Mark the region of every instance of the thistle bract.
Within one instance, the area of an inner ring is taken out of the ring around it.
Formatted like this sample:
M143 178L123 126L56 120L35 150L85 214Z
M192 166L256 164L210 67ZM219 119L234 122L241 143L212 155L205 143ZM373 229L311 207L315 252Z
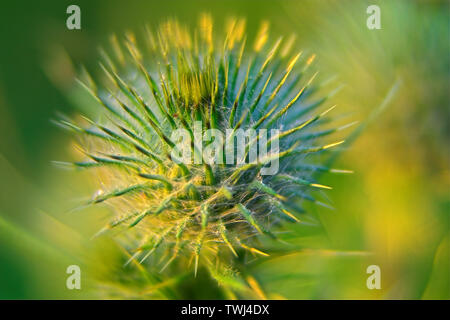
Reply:
M92 117L83 116L80 123L62 119L60 125L79 134L79 144L85 158L71 164L80 168L92 168L101 184L89 204L110 203L114 217L99 234L121 230L116 233L135 260L142 262L153 260L156 256L162 270L175 261L182 261L197 271L199 265L213 265L218 258L225 263L232 262L234 258L247 255L266 256L270 254L261 244L262 237L277 239L275 227L290 222L297 223L302 220L302 201L315 201L312 195L315 189L329 188L314 180L314 172L330 170L316 162L322 158L312 156L341 143L320 143L321 137L336 132L337 128L320 129L320 125L326 123L325 115L333 106L326 106L328 96L313 98L315 73L309 70L315 56L293 51L294 39L270 39L266 22L252 42L245 37L245 20L230 19L222 36L214 34L211 17L203 15L197 29L191 31L174 20L163 23L155 34L147 28L140 40L128 32L122 42L112 36L110 49L102 51L102 78L95 82L89 77L79 82L95 100L89 108L98 110ZM184 154L183 162L175 154Z

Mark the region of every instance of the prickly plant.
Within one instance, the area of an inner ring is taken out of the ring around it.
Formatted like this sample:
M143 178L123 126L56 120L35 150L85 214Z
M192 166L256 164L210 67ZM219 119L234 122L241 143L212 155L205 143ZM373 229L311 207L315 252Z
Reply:
M144 262L160 269L191 270L195 273L201 265L220 282L233 262L247 256L267 256L272 254L262 246L262 240L278 241L277 231L286 223L302 223L307 217L302 208L304 201L320 203L314 199L314 190L330 188L315 181L314 173L333 170L323 165L323 153L342 142L324 141L324 137L341 129L324 127L329 119L324 115L334 107L326 105L330 95L314 96L320 88L312 82L317 74L310 70L315 56L294 52L295 38L271 40L267 23L263 24L254 41L249 41L245 34L245 20L229 20L222 37L214 35L211 17L204 15L194 33L174 20L163 23L155 34L148 27L140 39L128 32L122 41L112 36L110 50L102 50L101 75L95 83L86 73L80 83L93 98L87 109L96 110L90 118L83 114L77 122L62 117L58 124L77 134L79 147L84 158L69 164L77 168L91 168L100 183L99 190L87 204L110 203L113 217L98 234L113 233L131 254L130 261ZM185 163L175 160L172 152L179 142L174 140L173 133L179 129L184 129L193 140L184 146L198 156L199 150L208 145L208 140L193 144L196 123L200 124L201 135L211 128L224 133L229 130L227 139L233 139L238 129L277 129L267 141L259 137L244 140L244 160L248 160L250 147L261 142L267 146L277 141L278 151L252 162L218 163L204 161ZM280 161L277 173L267 175L260 174L274 157Z

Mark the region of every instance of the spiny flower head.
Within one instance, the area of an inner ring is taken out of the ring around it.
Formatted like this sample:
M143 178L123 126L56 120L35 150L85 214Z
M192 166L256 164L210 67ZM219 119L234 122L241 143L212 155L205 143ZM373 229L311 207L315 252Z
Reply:
M322 159L312 156L341 143L320 144L318 139L334 132L340 128L317 130L318 126L326 122L325 115L333 107L318 111L329 97L313 98L315 74L308 69L315 57L292 51L295 38L270 40L267 23L263 24L252 45L245 35L245 20L231 18L223 36L214 36L212 19L204 14L194 32L172 20L162 24L155 34L147 28L140 41L131 33L127 33L122 42L112 36L110 51L102 50L102 79L96 83L88 76L80 83L94 98L91 108L97 110L95 118L82 117L81 124L67 119L60 120L60 125L78 134L78 141L85 158L70 165L80 168L92 168L101 187L88 204L110 203L114 217L99 234L121 230L115 233L132 253L132 258L140 261L157 259L162 269L179 260L194 264L195 272L199 264L212 265L216 260L231 261L235 257L249 254L263 256L270 254L260 247L262 237L277 238L273 227L286 221L299 222L303 201L316 201L310 193L315 189L329 188L314 181L313 173L329 168L306 161ZM254 130L256 136L248 136L230 149L233 155L241 150L241 160L225 161L225 154L214 153L214 161L208 161L203 151L212 140L211 128L225 134L220 146L235 140L240 130ZM181 148L188 152L191 161L180 161L174 157L174 150ZM176 130L184 130L191 139L178 141L173 137ZM266 147L272 151L251 161L251 150L261 151ZM275 173L263 174L275 159L279 165ZM261 133L264 128L273 134L267 138ZM195 137L200 133L200 143ZM275 152L270 148L276 144Z

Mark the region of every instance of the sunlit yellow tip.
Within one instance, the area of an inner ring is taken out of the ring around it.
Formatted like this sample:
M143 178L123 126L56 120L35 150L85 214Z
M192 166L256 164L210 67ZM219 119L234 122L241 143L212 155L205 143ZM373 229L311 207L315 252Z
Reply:
M331 169L330 172L335 173L353 174L354 172L353 170L337 169Z
M321 117L325 115L331 111L336 108L336 105L333 105L333 106L326 110L320 114Z
M282 210L283 213L287 215L287 216L291 218L297 222L300 222L300 220L291 213L286 210Z
M315 60L316 56L316 54L314 54L310 56L307 61L306 64L309 65Z
M311 184L310 185L310 186L318 188L327 189L331 189L333 188L325 185L324 185L313 183Z
M299 52L296 56L291 59L286 70L288 71L292 70L292 69L301 55L302 53L303 52Z
M328 149L339 145L345 142L345 140L343 140L341 141L329 144L324 146L323 149Z

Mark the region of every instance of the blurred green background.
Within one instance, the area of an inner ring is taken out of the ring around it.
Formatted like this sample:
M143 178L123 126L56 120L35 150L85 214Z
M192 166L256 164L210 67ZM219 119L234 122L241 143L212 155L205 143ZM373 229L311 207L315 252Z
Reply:
M323 177L334 189L327 194L336 210L314 208L324 227L316 231L296 230L305 248L317 249L250 264L249 270L271 298L304 299L449 299L450 247L449 225L450 199L449 9L448 1L213 1L109 1L10 1L2 4L0 27L1 50L0 55L0 299L98 298L91 281L94 271L83 276L82 290L66 290L66 267L71 264L82 264L88 254L84 248L95 247L97 253L93 259L100 259L113 249L108 243L92 243L89 239L101 223L99 216L85 212L73 214L66 212L93 188L80 183L81 175L61 171L51 165L51 160L68 159L70 152L70 138L50 124L57 111L73 114L75 104L70 94L74 71L66 66L62 49L68 52L75 65L85 64L89 68L96 68L99 45L104 44L111 33L121 34L127 29L138 31L146 22L153 26L170 17L176 17L185 23L195 23L200 13L209 11L219 25L229 16L246 17L249 36L255 35L261 20L269 20L273 36L296 34L297 46L317 54L316 68L325 75L336 75L345 88L334 98L342 113L364 122L381 102L396 81L400 84L388 106L341 156L336 167L354 170L354 175ZM66 27L66 7L71 4L80 5L82 30L69 31ZM382 290L368 290L366 286L366 267L372 264L381 266ZM366 8L373 3L381 7L381 30L368 30ZM183 297L215 298L206 292L189 294ZM365 251L368 255L339 254L350 251ZM120 266L113 266L115 271L120 272Z

